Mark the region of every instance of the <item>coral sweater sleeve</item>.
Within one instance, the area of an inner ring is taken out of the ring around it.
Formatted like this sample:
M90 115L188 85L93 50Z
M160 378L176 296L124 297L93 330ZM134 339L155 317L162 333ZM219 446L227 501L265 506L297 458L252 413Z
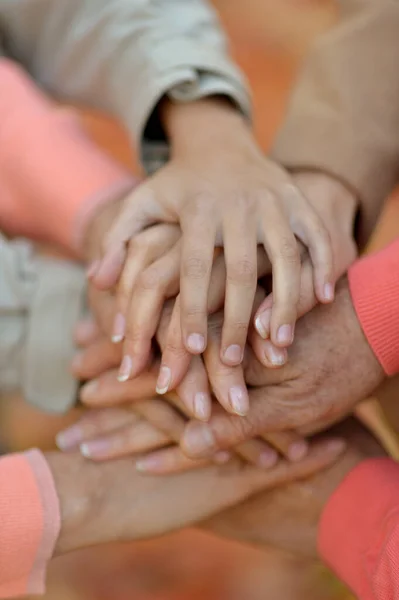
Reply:
M86 135L78 117L73 111L59 108L50 101L15 63L6 59L0 59L0 87L2 91L0 98L0 229L7 234L27 237L57 244L70 251L78 254L84 229L99 204L121 196L134 186L135 181L130 173L100 150Z
M45 579L47 564L53 554L60 529L60 507L51 471L42 453L36 449L22 454L6 455L0 459L0 598L8 598L31 594L43 594L45 587Z

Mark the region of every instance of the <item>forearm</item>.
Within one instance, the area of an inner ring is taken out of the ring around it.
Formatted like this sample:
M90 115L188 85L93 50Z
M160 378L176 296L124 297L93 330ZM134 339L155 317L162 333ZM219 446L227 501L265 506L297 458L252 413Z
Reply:
M228 96L247 115L250 110L249 98L240 74L228 56L225 39L214 12L205 0L170 0L166 2L154 2L150 0L98 0L94 2L83 2L79 0L16 0L0 3L0 16L5 28L5 36L15 57L26 65L36 78L52 93L107 110L122 120L129 130L135 143L140 146L147 168L157 155L150 142L162 142L144 138L145 129L161 98L168 94L175 99L190 101L216 94Z
M99 204L119 197L135 184L132 175L99 150L86 134L77 115L58 108L48 100L25 74L11 61L4 59L0 61L0 83L3 91L0 100L2 123L0 127L0 149L1 163L0 170L3 188L0 215L0 229L9 234L34 238L61 245L71 253L81 255L81 240L86 226Z
M308 169L319 170L335 177L353 191L359 200L361 212L359 239L363 245L371 233L387 195L396 183L399 154L399 139L395 134L399 126L399 79L397 75L397 63L399 56L399 45L397 33L399 26L399 4L390 0L344 0L339 2L341 21L317 41L306 60L290 101L285 119L272 150L272 156L287 167L295 170Z

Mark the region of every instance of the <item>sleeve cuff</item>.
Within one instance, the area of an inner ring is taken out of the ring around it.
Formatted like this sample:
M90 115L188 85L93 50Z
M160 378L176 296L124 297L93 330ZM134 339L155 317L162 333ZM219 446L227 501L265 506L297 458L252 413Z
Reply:
M349 270L348 275L349 284L353 302L357 315L365 335L373 351L387 375L391 376L399 372L399 239L381 251L365 257L355 262Z
M321 557L333 570L353 591L361 600L372 600L391 597L375 593L376 586L382 590L383 583L375 579L386 542L389 538L393 528L399 517L399 465L390 459L384 458L365 461L352 470L332 496L324 510L319 526L318 545Z
M51 473L43 454L36 449L23 454L8 455L0 460L1 495L0 500L1 541L0 550L0 597L12 597L30 594L43 594L45 589L45 579L47 564L53 553L60 529L60 514L59 503Z

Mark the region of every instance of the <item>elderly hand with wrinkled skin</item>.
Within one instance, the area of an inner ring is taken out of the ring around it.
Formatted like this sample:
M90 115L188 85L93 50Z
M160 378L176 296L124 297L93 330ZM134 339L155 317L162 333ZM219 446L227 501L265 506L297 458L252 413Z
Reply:
M255 387L250 390L251 408L247 417L237 418L218 413L213 416L207 424L190 422L182 437L182 449L190 458L203 458L218 450L228 448L264 431L275 432L288 429L305 430L320 422L339 420L353 411L357 403L369 396L384 378L383 371L366 340L353 307L347 281L344 277L338 285L336 300L331 306L318 306L299 321L296 339L291 349L290 362L278 370L269 369L270 341L252 337L253 351L263 365L248 352L245 373L246 381ZM209 376L212 381L212 365L209 361L207 368ZM220 327L216 325L213 335L218 337Z

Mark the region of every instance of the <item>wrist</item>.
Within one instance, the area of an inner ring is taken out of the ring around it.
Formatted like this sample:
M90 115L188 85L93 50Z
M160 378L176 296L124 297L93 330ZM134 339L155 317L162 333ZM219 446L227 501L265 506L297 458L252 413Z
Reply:
M52 474L59 503L61 526L59 535L56 544L54 554L59 555L90 545L90 525L92 521L92 517L95 512L101 490L101 469L93 468L93 465L84 459L78 454L65 454L54 452L45 454L45 458Z
M225 143L232 135L236 136L238 131L244 137L250 133L250 129L245 119L239 111L227 98L215 96L188 103L177 103L166 99L162 104L160 110L161 120L172 148L172 152L183 152L191 149L199 151L205 143L209 151L212 144Z

